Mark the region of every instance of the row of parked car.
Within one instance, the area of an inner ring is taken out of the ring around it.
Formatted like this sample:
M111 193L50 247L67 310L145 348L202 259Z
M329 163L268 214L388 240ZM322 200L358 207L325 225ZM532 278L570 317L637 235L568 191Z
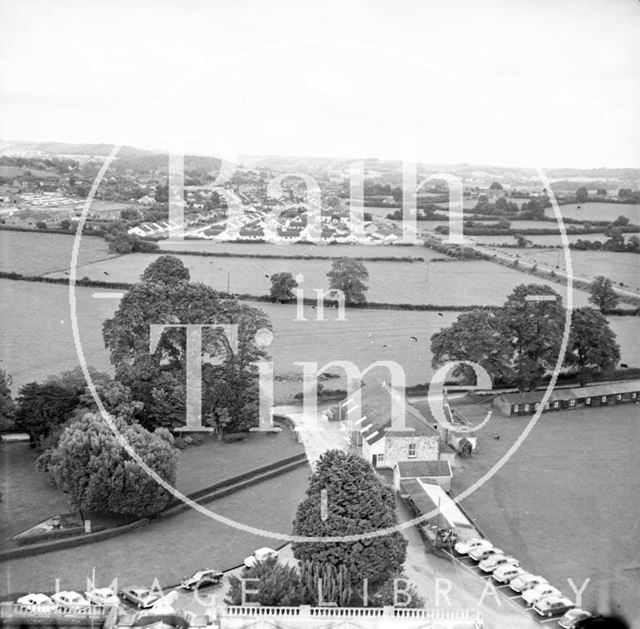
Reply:
M563 615L559 620L559 625L564 629L578 629L583 620L593 615L586 610L577 608L573 602L547 581L544 577L531 573L520 567L519 562L515 557L508 555L484 538L470 538L472 539L457 542L454 547L456 553L469 557L478 563L480 570L491 575L496 582L509 586L512 590L520 595L528 607L532 607L539 615L549 617Z
M77 611L90 606L110 607L120 605L120 598L110 587L96 588L82 594L72 591L61 591L48 596L41 593L31 593L17 599L16 603L34 611L46 613ZM132 586L121 590L120 597L142 609L152 608L162 597L159 592L142 586ZM217 585L221 583L224 576L222 572L212 569L197 570L193 575L181 579L180 586L187 590L192 590ZM257 562L273 557L278 558L278 552L270 548L262 547L244 559L244 566L250 568Z

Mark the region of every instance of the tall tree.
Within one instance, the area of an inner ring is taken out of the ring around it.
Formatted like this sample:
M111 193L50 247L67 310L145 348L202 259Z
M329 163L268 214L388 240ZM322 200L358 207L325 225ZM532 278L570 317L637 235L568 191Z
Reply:
M190 281L190 272L179 258L171 255L163 255L159 257L146 268L141 277L141 281L167 284L171 284Z
M392 527L397 524L393 491L383 485L369 464L356 454L347 454L337 450L329 450L321 456L311 477L306 498L299 504L294 522L294 535L320 537L358 535ZM407 542L398 531L384 536L368 538L353 542L297 542L293 544L293 555L300 561L311 561L321 564L344 565L349 574L353 586L360 585L365 577L373 587L380 585L390 575L399 571L405 560ZM321 512L322 489L327 491L327 517L323 519Z
M565 323L565 311L559 294L546 285L531 284L517 286L508 297L499 314L502 328L513 349L513 380L522 391L534 387L545 372L555 366L557 362ZM553 301L535 300L535 296L551 296L555 298Z
M590 294L589 301L593 304L603 313L605 313L615 308L618 303L618 297L613 289L611 279L604 276L597 276L589 286L589 292Z
M579 187L576 192L576 201L579 203L584 203L588 201L589 197L588 190L584 187Z
M206 325L237 325L237 351L220 327L202 328L202 349L203 415L225 407L232 417L231 429L257 422L258 390L256 361L268 355L254 340L259 329L272 327L268 318L262 311L231 299L222 299L210 286L184 281L142 281L134 286L125 294L115 315L103 324L103 335L118 380L130 388L134 399L144 403L144 411L140 420L147 427L180 425L185 419L186 363L186 337L185 324ZM178 327L168 327L161 333L156 348L150 349L150 328L152 324L170 324Z
M59 488L68 495L73 505L83 511L140 516L150 515L161 511L168 503L172 496L153 480L129 455L108 426L98 414L87 413L83 418L72 423L63 431L58 444L49 457L48 468ZM173 438L166 429L158 429L152 434L135 422L129 423L117 417L115 423L118 432L135 450L142 460L167 482L176 484L177 452L173 445Z
M270 296L273 302L284 302L293 300L294 296L293 289L299 285L291 273L288 272L274 273L270 278L271 281Z
M55 381L50 381L43 383L32 382L24 385L18 392L16 414L16 426L29 434L32 445L40 449L44 441L53 430L70 419L79 402L81 391L73 389Z
M577 365L581 370L589 368L607 372L613 370L620 359L620 348L616 341L616 335L610 328L608 321L600 312L593 308L583 307L572 311L571 334L567 353L568 363Z
M13 427L15 416L15 403L11 395L11 385L12 381L11 376L1 369L0 370L0 429L8 429Z
M337 258L332 264L331 270L327 273L330 283L330 288L341 290L345 296L345 301L346 305L362 304L366 303L366 291L369 289L365 283L369 277L368 272L363 263L357 260L349 258Z
M461 314L452 325L431 336L432 361L434 368L445 363L453 361L469 361L474 362L484 367L494 380L505 377L510 372L511 364L512 348L508 340L503 333L500 318L493 311L477 310ZM472 377L473 369L460 366L453 375L467 378Z

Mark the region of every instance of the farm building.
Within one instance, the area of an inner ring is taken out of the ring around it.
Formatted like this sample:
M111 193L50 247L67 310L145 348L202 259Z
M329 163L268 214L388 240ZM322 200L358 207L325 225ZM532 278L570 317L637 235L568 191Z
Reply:
M446 491L450 491L451 487L452 471L448 460L438 460L436 461L398 461L394 467L394 486L399 492L402 482L413 479L419 479L425 482L436 483Z
M543 411L570 409L630 402L637 402L640 398L640 380L596 384L573 388L557 389L551 393ZM507 393L499 395L494 399L493 404L502 414L507 416L532 414L538 411L546 392L545 389L527 392Z
M354 423L354 429L352 435L354 446L361 449L362 456L376 468L393 469L398 461L437 461L440 457L440 435L435 427L436 421L431 417L429 422L419 411L407 402L405 396L385 383L370 383L348 398L343 406L347 408L347 414Z

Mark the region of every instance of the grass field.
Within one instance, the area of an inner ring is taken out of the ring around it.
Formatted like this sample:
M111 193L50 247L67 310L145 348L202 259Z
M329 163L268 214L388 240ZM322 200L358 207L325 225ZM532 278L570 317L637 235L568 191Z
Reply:
M598 275L604 275L616 283L622 282L626 286L640 291L640 255L631 253L625 253L606 251L585 251L571 250L570 254L573 271L579 276L594 277ZM535 261L543 264L555 266L559 265L561 270L565 272L564 250L554 250L532 249L518 251L522 259L531 262ZM513 252L513 249L505 249L506 252Z
M211 253L226 253L250 255L293 256L320 256L330 258L345 256L370 258L377 257L429 257L430 251L421 246L403 245L382 246L378 245L352 245L338 244L330 245L288 244L251 243L217 242L210 240L185 240L181 242L171 242L164 240L158 243L161 249L169 252L178 250L199 251Z
M550 582L573 598L573 593L566 579L571 578L579 588L586 578L592 579L583 595L584 604L594 607L606 602L610 594L615 609L629 617L640 616L640 600L637 595L640 584L640 476L637 472L637 444L640 434L637 405L627 404L609 408L544 413L526 440L494 477L463 501L462 505L494 543L519 558L522 566L548 578ZM472 458L464 460L455 471L453 488L455 496L485 473L504 455L527 424L527 417L506 418L495 412L488 425L479 432L479 450ZM470 417L484 417L487 407L459 406L460 411Z
M0 270L8 272L12 271L28 275L39 275L56 271L68 271L70 264L74 239L72 235L0 230ZM96 261L114 257L108 251L108 245L106 241L100 238L92 237L81 238L78 260L79 265L84 265Z
M396 263L376 261L365 263L369 275L367 299L372 302L446 305L501 305L515 286L532 281L530 277L512 269L485 261L456 261L421 263ZM238 258L211 258L192 256L182 256L183 263L190 269L192 280L205 283L218 290L226 291L228 280L231 293L264 295L269 293L271 274L285 271L305 276L302 286L307 297L314 297L316 288L328 289L327 273L331 267L330 261L320 260L293 260ZM146 267L158 257L153 254L133 254L78 267L78 277L87 276L95 280L136 282ZM586 294L576 291L575 302L586 304ZM538 283L548 284L561 294L563 289L556 284L537 279ZM443 257L431 251L429 258ZM62 277L64 273L52 273L52 277Z
M581 204L569 204L560 206L560 211L564 217L573 218L583 220L592 220L613 221L620 215L628 217L633 224L640 225L640 205L596 202L590 202ZM553 216L552 212L548 208L547 214Z
M108 586L114 578L120 576L118 587L139 583L149 586L156 576L162 586L177 584L182 577L202 568L225 570L238 566L247 555L262 546L279 546L285 542L269 537L259 536L227 525L192 510L183 513L126 535L84 546L4 563L0 595L22 592L50 592L54 590L56 577L60 579L60 589L83 590L95 567L97 587ZM243 524L284 535L290 535L297 505L303 499L308 480L309 469L304 466L208 504L208 509ZM274 496L273 500L264 500L265 496Z
M336 311L329 309L325 321L315 321L316 312L309 307L305 309L305 321L296 321L296 307L251 303L266 312L271 318L275 332L273 344L269 348L277 374L299 374L302 368L293 364L297 361L317 361L320 366L332 360L352 360L361 370L378 360L394 360L404 367L409 385L426 382L433 373L429 345L431 335L454 322L458 312L435 312L364 310L347 311L347 322L334 322ZM0 280L0 292L5 298L0 306L0 315L4 324L0 330L0 340L3 348L2 365L13 377L13 392L25 383L75 368L79 363L71 330L68 291L64 286ZM87 362L100 370L111 372L108 353L104 347L101 334L102 322L113 315L119 301L92 298L93 289L77 288L78 322L82 347ZM611 324L618 337L622 352L622 362L632 365L640 365L640 350L636 341L638 334L638 320L633 317L611 317ZM300 389L300 382L276 382L275 391L280 401ZM327 382L327 388L345 388L343 378Z
M177 479L176 487L185 494L207 487L222 480L242 473L251 468L256 468L304 451L303 446L297 442L295 435L286 426L280 434L252 434L243 442L230 444L219 441L209 434L203 444L187 448L179 452ZM50 476L35 469L37 454L26 442L14 443L0 443L0 467L3 471L2 504L0 508L0 548L9 544L8 538L50 517L70 510L69 500L54 486Z

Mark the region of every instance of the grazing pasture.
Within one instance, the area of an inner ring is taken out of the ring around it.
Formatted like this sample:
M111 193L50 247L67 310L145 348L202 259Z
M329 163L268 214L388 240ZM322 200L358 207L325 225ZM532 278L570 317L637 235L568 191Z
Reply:
M26 275L39 275L57 271L63 273L69 270L74 242L74 236L70 234L51 234L35 231L31 232L0 230L0 270L7 272L16 272ZM108 250L108 243L101 238L93 237L83 237L80 242L78 261L79 266L114 257Z
M562 295L564 288L554 283L528 276L516 270L486 261L448 261L441 262L415 263L365 262L369 277L368 301L382 303L428 304L457 306L468 305L501 305L514 287L522 283L536 282L550 285ZM190 271L192 280L205 283L220 291L227 291L227 284L232 294L267 295L270 288L270 274L287 271L295 275L302 274L304 279L300 286L304 289L306 297L314 298L314 289L328 289L327 273L332 265L329 260L291 260L248 258L218 258L191 256L179 256ZM136 282L146 267L158 257L154 254L132 254L79 267L77 273L79 277L87 276L94 280ZM587 294L576 290L574 300L581 305L586 304ZM429 252L430 261L443 255ZM52 273L52 277L62 277L62 273Z
M590 251L570 250L570 257L573 270L576 275L592 278L599 275L603 275L618 284L622 282L626 286L640 291L640 255L632 253L626 253L607 251ZM559 249L552 250L536 249L519 250L520 258L528 262L534 262L554 266L559 265L561 272L566 270L564 251ZM504 249L504 251L513 253L514 249Z
M276 381L275 388L277 401L284 401L292 394L300 390L302 367L293 363L315 361L320 367L333 360L350 360L362 369L379 360L392 360L403 366L408 385L426 382L432 376L430 336L457 319L458 312L435 312L372 310L348 310L346 322L333 321L338 313L332 309L326 310L326 321L315 321L317 312L305 306L304 320L296 320L295 306L248 302L252 306L259 307L270 316L274 330L274 341L268 349L272 357L276 374L288 376L289 381ZM68 289L64 286L0 280L0 292L3 296L0 311L3 323L0 333L0 342L4 348L1 366L13 376L13 392L25 383L75 368L79 363L71 329ZM77 287L77 317L82 349L87 363L100 370L111 373L108 353L104 347L101 331L103 321L112 316L118 305L118 300L96 299L92 297L94 289ZM630 365L640 365L640 350L637 345L638 321L636 317L611 317L611 324L621 346L622 361ZM345 379L341 377L324 382L326 388L344 388ZM330 372L341 373L339 369L331 368Z
M564 217L590 221L612 221L621 215L627 217L633 224L640 225L640 205L599 202L589 202L580 204L575 203L560 206L560 211ZM552 209L547 209L547 215L553 216Z

